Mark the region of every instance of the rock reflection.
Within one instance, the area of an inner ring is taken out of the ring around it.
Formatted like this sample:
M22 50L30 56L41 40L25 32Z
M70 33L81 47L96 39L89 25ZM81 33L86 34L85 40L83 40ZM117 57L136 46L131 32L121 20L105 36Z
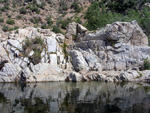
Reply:
M124 84L104 83L93 82L85 83L67 83L53 82L49 82L51 83L47 83L27 84L22 86L13 84L0 84L0 113L150 113L150 85L148 84L122 83Z

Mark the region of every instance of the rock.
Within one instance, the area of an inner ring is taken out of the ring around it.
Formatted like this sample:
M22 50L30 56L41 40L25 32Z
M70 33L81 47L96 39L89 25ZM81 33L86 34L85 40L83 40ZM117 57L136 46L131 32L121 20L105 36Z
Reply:
M85 60L81 52L77 51L78 50L75 50L71 51L70 55L71 53L71 59L72 57L71 61L72 59L72 63L73 65L75 70L78 71L84 70L88 70L88 65Z
M1 68L0 75L0 82L14 82L18 80L19 78L19 74L21 70L21 68L17 65L12 64L10 63L6 63L2 69Z
M34 53L33 49L28 55L30 58Z
M141 81L150 83L150 70L146 70L138 72L139 74L138 81Z
M3 48L1 44L0 45L0 62L5 61L3 60L8 60L9 61L8 55L4 48Z
M143 5L150 7L150 3L146 3Z
M99 64L99 60L97 56L93 53L92 54L92 50L90 53L86 52L83 53L83 55L88 65L90 71L102 71L102 67L100 63Z
M80 81L84 81L84 77L80 74L76 72L71 72L67 78L64 80L69 81L75 82Z
M50 64L53 66L56 66L57 64L57 58L56 54L50 54L49 56L50 60Z
M57 47L57 43L56 39L49 37L48 37L46 41L47 41L47 46L49 54L50 53L56 53Z
M71 24L70 22L67 28L67 34L72 35L76 35L76 28L77 30L76 26L77 28L77 23L73 22Z
M147 46L148 44L148 38L144 33L136 21L131 21L133 22L116 22L112 24L106 26L105 31L105 33L107 40L121 42L125 43L129 43L133 45L137 45L138 47L138 45Z
M53 66L47 63L42 63L32 66L33 69L32 76L31 76L28 78L27 79L28 82L33 82L38 81L36 82L45 81L65 81L65 77L66 78L64 74L61 69L55 66Z
M11 63L6 63L2 69L1 71L9 76L17 76L19 73L21 69L20 70L19 66L17 66Z
M64 43L65 39L65 36L61 34L57 34L56 37L56 41L57 39L58 43Z
M9 38L8 43L9 45L15 47L17 49L22 50L22 46L19 41L10 39Z
M77 24L77 26L78 32L76 33L84 33L89 30L86 29L88 28L86 28L80 24Z
M41 5L42 4L41 0L36 0L37 5Z
M134 81L134 79L138 78L140 76L137 71L133 70L128 70L130 71L121 72L119 76L116 78L120 81Z

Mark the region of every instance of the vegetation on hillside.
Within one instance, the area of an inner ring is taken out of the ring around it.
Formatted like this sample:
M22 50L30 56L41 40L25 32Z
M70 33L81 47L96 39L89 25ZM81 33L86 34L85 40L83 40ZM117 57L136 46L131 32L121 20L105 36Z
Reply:
M146 6L145 3L147 3L149 0L113 0L103 0L100 2L93 2L88 9L85 15L85 19L87 20L85 24L86 27L90 30L95 30L98 28L104 27L106 24L110 24L116 21L129 21L136 20L143 29L145 33L149 36L150 36L150 7Z

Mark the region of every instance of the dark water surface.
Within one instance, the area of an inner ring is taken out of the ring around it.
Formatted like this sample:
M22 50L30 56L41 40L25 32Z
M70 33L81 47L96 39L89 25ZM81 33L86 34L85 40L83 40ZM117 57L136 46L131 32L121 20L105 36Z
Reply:
M0 113L150 113L150 84L123 83L122 84L108 83L92 82L78 83L51 82L47 83L42 83L22 85L23 86L12 84L0 84Z

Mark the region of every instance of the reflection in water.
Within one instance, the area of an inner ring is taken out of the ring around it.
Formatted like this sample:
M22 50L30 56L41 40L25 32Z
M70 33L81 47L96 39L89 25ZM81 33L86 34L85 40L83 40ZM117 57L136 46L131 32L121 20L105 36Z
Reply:
M0 84L0 113L150 113L150 85L148 84L144 84L126 83L122 84L108 83L89 82L83 83L69 83L52 82L48 83L26 84L21 85L9 84Z

